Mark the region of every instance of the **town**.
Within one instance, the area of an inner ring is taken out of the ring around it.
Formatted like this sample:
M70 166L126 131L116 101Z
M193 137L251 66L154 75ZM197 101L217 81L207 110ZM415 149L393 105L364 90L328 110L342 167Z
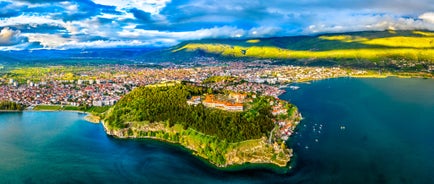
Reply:
M125 65L108 65L95 67L85 70L78 70L72 73L67 73L62 70L67 68L67 66L53 66L57 69L40 76L21 76L10 71L8 75L0 76L0 100L16 102L27 106L44 105L87 106L109 106L113 105L124 95L136 87L159 83L163 83L173 81L186 81L209 87L216 90L226 90L243 93L253 92L269 96L277 97L285 92L284 87L289 83L308 81L348 76L354 74L362 74L366 72L362 71L351 71L339 68L285 66L271 65L259 62L232 62L223 64L215 63L211 63L204 66L199 66L169 65L162 67L137 67ZM212 82L214 83L205 83L207 79L214 76L222 76L223 80ZM231 79L232 80L225 80L224 76ZM30 68L37 71L37 68ZM14 74L11 78L10 73ZM240 108L235 106L231 108Z

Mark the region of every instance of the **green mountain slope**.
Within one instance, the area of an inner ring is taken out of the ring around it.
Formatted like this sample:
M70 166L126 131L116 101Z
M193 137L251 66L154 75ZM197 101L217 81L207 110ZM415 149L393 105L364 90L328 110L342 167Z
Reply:
M171 55L178 55L185 54L189 56L200 54L202 56L206 55L228 59L269 59L302 64L308 64L320 62L328 62L334 64L353 66L377 67L379 66L399 68L420 69L425 69L434 64L434 32L422 31L383 31L379 32L361 32L338 34L331 34L316 36L303 36L253 39L230 39L206 40L186 42L171 49Z

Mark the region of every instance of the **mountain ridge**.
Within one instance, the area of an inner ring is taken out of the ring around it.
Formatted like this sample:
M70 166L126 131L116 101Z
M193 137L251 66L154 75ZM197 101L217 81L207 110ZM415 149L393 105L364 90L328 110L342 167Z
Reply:
M412 30L402 31L369 31L312 35L279 37L259 38L215 39L209 39L186 41L172 47L156 48L117 48L62 50L4 51L0 52L0 64L41 64L47 63L54 64L80 64L89 65L107 62L114 64L139 64L168 62L177 63L194 63L200 61L241 61L268 60L278 64L295 65L312 65L321 66L328 65L367 68L386 68L419 71L434 68L434 32L424 30L416 31Z
M192 52L200 52L213 57L228 59L269 59L289 64L297 64L306 65L318 62L328 62L336 65L368 67L381 67L403 69L427 69L434 64L434 32L424 31L390 31L375 31L344 33L337 33L312 36L301 36L245 39L212 39L184 42L172 48L172 53L179 54L179 53L188 54Z

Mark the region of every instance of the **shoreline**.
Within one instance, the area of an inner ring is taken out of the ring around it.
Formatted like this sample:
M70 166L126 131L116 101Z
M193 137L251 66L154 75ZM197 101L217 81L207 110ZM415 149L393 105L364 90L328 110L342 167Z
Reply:
M339 78L358 78L377 79L382 79L392 77L394 77L402 79L434 79L434 75L432 75L429 77L423 76L423 74L413 73L395 73L397 74L390 73L387 73L383 74L368 74L354 75L350 75L340 76L330 77L319 79L315 79L307 80L309 79L304 80L300 80L288 83L288 84L299 83L307 83L315 81L319 81L323 80ZM405 75L405 74L409 74L410 75ZM411 74L415 74L416 75L411 75Z
M0 110L0 114L2 112L22 112L26 110Z
M107 134L109 136L115 139L126 140L130 140L135 141L139 140L152 141L164 144L167 144L171 146L176 147L186 152L192 156L196 159L200 160L202 163L210 167L221 171L234 172L247 170L252 169L263 169L271 171L280 174L285 174L289 172L290 172L293 167L293 163L292 159L285 167L278 166L274 164L270 163L252 163L248 162L241 164L237 164L225 166L218 166L212 163L208 160L196 154L194 150L188 148L178 143L168 141L164 139L161 139L153 137L130 138L123 138Z
M287 85L294 84L311 84L311 82L326 80L331 79L349 78L358 79L382 79L391 78L408 79L429 79L434 80L434 75L433 75L430 77L426 77L418 75L412 76L403 75L395 74L391 74L383 75L376 74L372 75L352 75L340 76L324 78L320 79L302 80L295 81L286 83L283 83ZM288 87L283 87L285 88L280 88L283 89L288 89ZM280 85L274 85L278 87Z
M141 140L149 140L156 141L164 143L168 143L172 145L180 148L186 151L196 158L200 160L209 166L219 170L226 171L239 171L247 169L265 169L270 170L277 173L286 173L290 171L293 163L291 158L285 165L278 165L275 163L266 163L268 162L261 163L257 163L245 162L241 164L219 165L211 162L211 161L199 154L191 147L183 145L181 143L161 138L148 136L141 137L127 136L119 136L113 131L107 130L107 127L103 120L93 121L87 117L89 116L98 117L88 112L73 110L25 110L21 111L14 111L17 112L56 112L79 113L83 113L87 115L83 118L90 123L94 123L97 124L101 123L104 129L104 132L109 136L118 139ZM294 157L293 156L293 151L291 151L290 158ZM245 140L248 141L253 141L257 139L253 139L251 140Z
M348 75L348 77L355 78L386 78L390 77L405 78L425 79L434 79L434 75L430 73L424 73L418 72L420 73L412 72L396 72L398 73L389 72L385 71L385 72L380 74L376 71L372 71L368 70L367 73L363 74L356 74Z
M114 139L124 140L139 141L150 141L168 145L175 147L189 154L203 163L208 166L221 171L234 172L247 170L252 169L263 169L271 171L280 174L285 174L291 171L295 163L291 160L285 167L281 167L271 163L253 163L247 162L242 164L238 164L225 166L218 166L212 163L207 159L195 154L195 151L178 143L155 137L139 137L141 138L128 137L124 138L109 134L106 134Z
M272 171L276 173L280 173L284 174L289 172L293 168L294 164L292 160L294 155L293 150L289 148L288 151L290 151L289 156L290 160L286 161L284 165L280 165L276 163L270 162L244 162L240 164L236 163L227 164L221 165L213 162L208 158L206 156L199 153L191 146L184 145L180 142L170 140L154 136L140 136L124 135L125 131L119 130L108 130L105 121L100 121L103 126L105 133L109 136L116 139L133 140L146 140L155 141L163 143L167 143L173 146L175 146L187 152L207 165L215 169L226 171L239 171L247 169L264 169ZM256 141L264 139L262 138L260 139L255 139L243 141L241 142L252 141ZM232 143L233 144L237 144L242 142Z
M76 110L31 110L13 111L6 111L0 110L0 112L62 112L79 113L85 114L87 115L83 118L84 120L89 122L90 123L98 124L101 123L100 117L88 112Z
M95 115L91 113L85 113L88 114L84 117L84 121L85 120L91 123L97 124L101 123L101 119L100 117Z

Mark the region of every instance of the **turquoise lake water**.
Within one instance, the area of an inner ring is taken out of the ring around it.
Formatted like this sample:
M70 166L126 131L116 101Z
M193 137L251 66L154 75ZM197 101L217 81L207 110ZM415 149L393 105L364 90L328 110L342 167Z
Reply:
M280 97L297 105L305 118L299 126L296 134L288 144L294 148L296 155L294 168L288 174L278 174L266 169L251 169L240 171L222 171L212 168L179 147L148 140L120 140L106 136L101 125L85 122L82 114L67 112L42 112L0 113L0 183L223 183L434 183L434 106L434 80L412 79L352 79L342 78L319 81L308 84L298 84L301 88L295 91L290 90Z

